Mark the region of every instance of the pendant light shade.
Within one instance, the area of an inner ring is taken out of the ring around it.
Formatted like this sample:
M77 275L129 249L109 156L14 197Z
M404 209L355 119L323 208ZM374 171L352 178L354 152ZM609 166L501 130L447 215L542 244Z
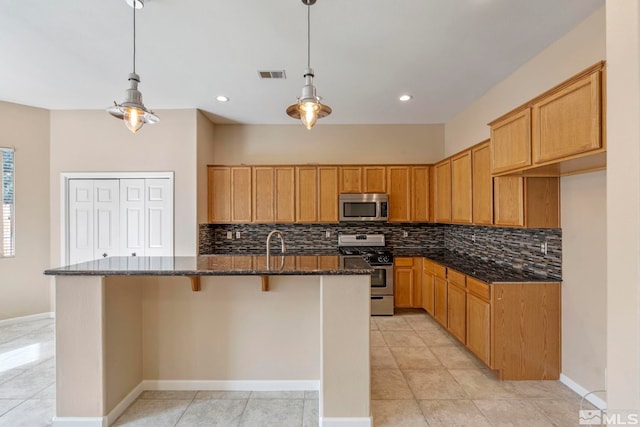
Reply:
M310 130L314 125L318 119L328 116L332 112L331 108L321 103L316 93L316 89L313 83L314 72L310 65L310 6L315 4L316 0L301 0L307 7L308 39L307 48L308 58L307 67L304 74L305 82L302 91L302 95L298 98L298 102L289 106L286 111L289 116L295 119L300 119L305 127Z
M120 104L114 101L114 105L106 110L113 116L124 121L127 127L131 132L136 133L145 123L154 124L160 121L159 117L145 107L142 101L142 95L138 88L140 81L139 75L135 73L136 48L135 44L136 40L136 34L135 21L136 9L142 8L144 4L142 0L126 0L133 10L133 72L129 74L128 80L130 85L125 94L125 100Z

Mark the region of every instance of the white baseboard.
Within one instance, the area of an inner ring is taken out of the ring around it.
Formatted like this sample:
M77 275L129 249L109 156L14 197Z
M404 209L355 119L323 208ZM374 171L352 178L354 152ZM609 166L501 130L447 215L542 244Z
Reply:
M8 325L23 323L31 321L44 319L55 318L55 312L47 312L43 313L36 314L19 317L0 320L0 326L10 326Z
M600 410L605 410L607 406L606 401L599 397L594 394L587 394L591 391L586 389L562 373L559 380L568 387L574 391L581 396L588 395L584 398Z
M106 417L53 417L52 423L52 427L106 427L108 426Z
M144 381L142 381L122 400L110 411L106 418L107 426L109 426L114 423L117 418L132 404L145 389L144 386Z
M144 380L142 383L143 390L208 390L231 391L291 391L314 390L319 390L319 380L249 380L245 381L203 380Z
M346 417L342 418L332 417L322 417L319 421L319 426L322 427L372 427L373 425L371 417Z

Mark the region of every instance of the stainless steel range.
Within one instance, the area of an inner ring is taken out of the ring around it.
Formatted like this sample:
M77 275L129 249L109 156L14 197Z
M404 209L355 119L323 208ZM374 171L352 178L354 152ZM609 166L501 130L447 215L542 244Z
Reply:
M376 270L371 279L371 315L394 315L393 257L392 253L385 248L385 238L383 234L356 234L352 235L340 234L338 238L339 251L343 254L343 263L346 268L351 260L363 258L367 262Z

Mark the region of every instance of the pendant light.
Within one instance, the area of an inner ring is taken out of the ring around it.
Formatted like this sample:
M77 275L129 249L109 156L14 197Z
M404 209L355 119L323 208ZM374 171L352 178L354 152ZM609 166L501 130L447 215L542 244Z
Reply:
M142 101L142 93L137 89L140 82L140 78L135 69L136 61L136 9L141 9L144 5L144 0L126 0L133 10L133 72L129 74L128 80L131 86L125 91L125 99L121 104L117 104L114 100L114 105L106 110L113 116L124 121L128 129L135 133L146 123L152 124L160 122L159 117L145 107Z
M304 72L305 84L302 90L302 96L298 98L298 103L288 106L286 113L291 117L295 119L300 119L307 129L311 129L319 118L327 117L332 112L331 108L321 103L320 98L316 94L316 89L313 83L314 72L310 65L310 6L316 3L316 0L301 0L307 7L307 22L308 26L307 41L307 52L308 56L307 67Z

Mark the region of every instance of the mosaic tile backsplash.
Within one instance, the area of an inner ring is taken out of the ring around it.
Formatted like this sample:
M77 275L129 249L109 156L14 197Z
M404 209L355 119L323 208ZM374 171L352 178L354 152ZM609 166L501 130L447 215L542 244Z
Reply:
M439 224L365 223L322 224L200 224L200 231L199 253L203 255L229 253L264 253L267 234L276 228L284 233L288 252L332 252L336 250L338 233L351 234L380 233L385 235L387 245L393 249L414 249L417 254L443 250L455 252L486 261L491 261L558 280L562 278L562 234L560 229L526 229L495 227ZM542 253L540 245L547 243L547 254ZM227 232L231 232L234 239L227 239ZM240 232L240 239L236 239L236 232ZM327 230L330 235L326 237Z

